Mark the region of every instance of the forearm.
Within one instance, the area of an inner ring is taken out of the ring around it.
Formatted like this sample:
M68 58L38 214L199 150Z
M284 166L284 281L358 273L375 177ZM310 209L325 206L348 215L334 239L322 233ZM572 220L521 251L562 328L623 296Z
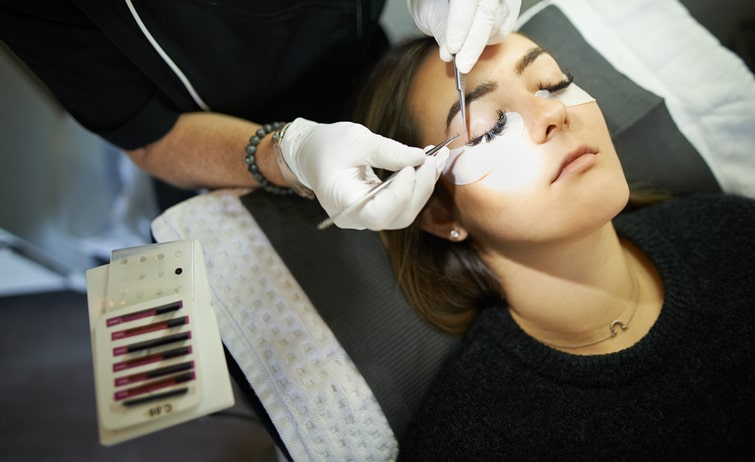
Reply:
M176 187L187 189L235 187L254 187L258 186L249 172L245 160L245 149L250 137L253 136L259 125L245 120L214 113L191 113L180 116L173 128L161 139L142 148L126 152L135 164L148 173ZM271 136L266 136L258 147L256 157L260 172L273 183L279 185L285 184L276 164L273 151Z

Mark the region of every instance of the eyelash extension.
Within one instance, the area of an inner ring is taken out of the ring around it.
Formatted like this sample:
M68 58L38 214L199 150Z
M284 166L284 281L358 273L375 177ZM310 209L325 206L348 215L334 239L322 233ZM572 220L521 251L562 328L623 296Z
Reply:
M566 71L564 80L558 83L550 85L543 84L542 82L538 84L538 89L548 91L552 93L557 92L566 88L573 83L574 77L570 72Z
M484 140L485 142L489 142L503 131L505 127L507 119L506 115L503 111L499 109L498 112L499 117L496 123L490 130L483 134L472 139L468 144L470 146L476 146ZM561 82L550 85L539 83L537 88L540 90L545 90L554 93L566 88L573 83L574 77L569 71L564 71L565 77Z
M500 109L497 111L499 116L497 121L493 127L488 131L482 135L478 136L471 140L468 144L469 146L473 146L477 145L483 141L489 142L498 135L502 132L505 127L507 119L506 114Z

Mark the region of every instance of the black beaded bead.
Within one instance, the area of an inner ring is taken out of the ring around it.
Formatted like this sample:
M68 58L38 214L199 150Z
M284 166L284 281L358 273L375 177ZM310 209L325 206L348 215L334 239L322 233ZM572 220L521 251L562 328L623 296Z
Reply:
M269 124L265 124L259 129L255 133L250 139L246 149L246 156L245 160L248 166L248 170L263 190L270 193L282 195L287 195L295 193L292 189L275 185L262 175L256 162L256 155L257 147L265 136L282 127L285 122L276 122Z

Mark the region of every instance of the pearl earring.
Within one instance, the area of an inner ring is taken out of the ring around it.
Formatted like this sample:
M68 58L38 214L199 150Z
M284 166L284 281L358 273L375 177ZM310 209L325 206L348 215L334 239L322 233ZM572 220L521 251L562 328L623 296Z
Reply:
M455 228L450 231L450 237L454 240L455 240L459 239L460 235L460 232L456 229Z

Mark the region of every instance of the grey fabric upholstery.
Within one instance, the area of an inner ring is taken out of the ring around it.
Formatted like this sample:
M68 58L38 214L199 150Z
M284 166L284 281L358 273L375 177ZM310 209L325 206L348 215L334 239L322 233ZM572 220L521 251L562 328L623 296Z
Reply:
M273 246L368 383L384 411L394 433L398 436L404 431L410 417L446 354L458 341L457 337L441 333L417 317L402 295L389 264L387 255L376 232L345 230L333 227L320 231L315 226L327 216L316 202L304 200L297 197L252 193L241 199L265 233Z

